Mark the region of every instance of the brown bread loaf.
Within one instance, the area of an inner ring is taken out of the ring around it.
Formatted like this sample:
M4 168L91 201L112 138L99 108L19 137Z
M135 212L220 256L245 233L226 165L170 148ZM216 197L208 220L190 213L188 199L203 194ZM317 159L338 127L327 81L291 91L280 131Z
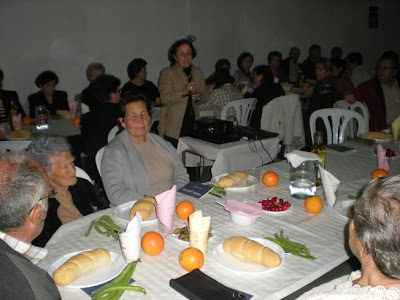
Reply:
M156 201L154 197L146 197L138 200L133 206L130 211L129 217L131 221L137 212L139 212L143 221L144 220L148 219L155 211L156 203Z
M82 252L74 256L69 259L54 272L53 277L54 282L58 285L63 286L69 285L71 283L80 276L92 270L106 265L110 262L111 258L110 254L107 250L99 248L89 251Z
M230 187L237 184L244 183L247 181L247 173L242 171L234 171L225 176L221 178L220 179L218 183L218 187L223 188Z
M250 263L260 264L266 267L271 268L278 267L281 263L281 259L279 255L269 248L263 246L255 241L242 237L231 237L224 241L223 245L223 249L227 254L232 256L242 261Z

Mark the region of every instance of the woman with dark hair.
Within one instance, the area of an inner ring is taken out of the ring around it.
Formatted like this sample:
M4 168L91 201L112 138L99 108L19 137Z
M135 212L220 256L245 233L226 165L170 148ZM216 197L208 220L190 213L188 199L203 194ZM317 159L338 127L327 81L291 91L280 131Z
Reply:
M268 58L268 66L274 76L274 81L275 83L284 82L289 82L288 74L286 74L280 66L282 58L282 56L280 52L276 51L273 51L268 54L267 60Z
M147 195L154 196L169 189L174 185L179 189L189 182L188 175L174 148L166 141L157 135L149 133L150 116L149 111L150 108L143 95L127 92L121 100L119 106L119 120L124 130L117 136L106 146L103 157L101 167L102 178L106 193L111 204L116 205L139 199Z
M400 299L400 245L399 241L400 231L399 223L400 215L400 176L393 176L388 178L378 178L370 182L356 201L354 207L354 219L350 221L348 243L351 251L361 264L361 269L317 287L297 298L301 300L332 299Z
M17 112L17 114L21 114L21 118L25 116L25 113L19 101L18 95L16 91L13 91L3 90L3 86L4 74L2 70L0 68L0 123L10 123L11 121L11 113L10 115L11 104L13 103L16 108Z
M207 90L202 72L198 67L192 65L192 59L196 57L196 51L191 42L185 39L182 39L175 42L169 49L168 56L171 66L162 70L159 79L159 90L161 97L161 101L164 105L162 108L158 130L161 137L172 143L173 147L177 147L179 137L192 135L194 121L199 118L198 101L206 102L208 95L212 90L213 85Z
M246 98L255 97L257 100L256 106L251 118L250 126L256 129L260 129L260 124L262 113L263 107L272 100L277 97L284 95L284 91L279 83L274 82L274 76L270 68L266 65L259 65L253 69L253 83L248 89L245 95Z
M146 100L152 103L159 100L160 95L158 90L156 86L152 82L147 80L147 68L146 70L147 62L140 58L135 58L128 64L127 71L128 77L131 80L124 84L121 90L121 97L128 91L130 91L143 94L145 96Z
M237 59L237 65L239 69L233 74L234 79L239 83L243 82L247 82L247 85L250 86L252 82L252 77L251 68L254 61L254 58L252 54L248 52L244 52L240 54L240 55Z
M209 85L214 84L215 82L215 72L220 69L227 69L230 73L231 66L230 61L224 58L220 58L222 59L218 59L215 65L215 70L206 80L206 84Z
M222 108L227 104L232 101L238 100L243 98L240 88L233 85L234 79L230 74L228 69L220 69L215 72L214 76L215 84L213 91L208 98L207 102L198 106L201 111L214 110L214 116L219 120ZM227 117L232 116L236 116L235 110L231 108L227 113Z
M361 53L359 52L351 52L346 58L347 66L350 76L350 78L352 82L354 87L357 88L361 83L366 81L370 79L371 77L369 73L363 66L363 58Z
M35 85L41 90L36 93L32 94L28 96L29 108L29 114L31 118L35 118L35 108L40 105L45 106L49 110L51 115L55 115L57 110L69 110L68 99L67 92L55 90L55 88L59 81L57 76L54 72L50 71L45 71L40 73L35 80Z
M332 61L333 69L333 84L335 89L340 95L343 100L346 93L354 92L354 87L351 81L347 75L346 70L347 64L346 66L346 61L342 59L336 59Z

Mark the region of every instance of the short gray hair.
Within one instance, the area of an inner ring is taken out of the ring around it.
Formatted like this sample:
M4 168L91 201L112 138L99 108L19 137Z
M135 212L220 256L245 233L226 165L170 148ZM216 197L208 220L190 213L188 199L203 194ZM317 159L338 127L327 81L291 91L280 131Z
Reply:
M400 186L400 176L395 176L384 179L378 178L372 181L365 189L362 195L355 203L354 223L356 233L367 253L371 254L379 270L385 275L396 279L400 279Z
M87 78L90 82L90 78L91 76L93 71L96 70L102 70L103 74L105 73L105 67L102 63L96 62L92 62L94 63L91 63L87 66L86 73Z
M23 226L31 208L37 204L38 200L44 197L47 191L47 184L42 174L37 167L33 166L31 156L25 151L23 152L10 152L5 154L0 157L0 167L1 171L0 180L0 230L4 232L9 232L20 228ZM47 202L41 205L47 210Z
M64 152L71 152L71 147L66 138L60 136L52 135L43 135L32 141L33 142L29 145L28 150L32 155L35 160L44 168L46 172L50 172L53 167L52 163L50 160L51 157L58 157Z

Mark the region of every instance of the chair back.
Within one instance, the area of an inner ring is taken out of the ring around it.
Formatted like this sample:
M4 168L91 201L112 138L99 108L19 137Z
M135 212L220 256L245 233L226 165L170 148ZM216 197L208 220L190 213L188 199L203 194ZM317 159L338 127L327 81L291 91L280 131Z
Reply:
M0 154L2 154L11 151L21 151L27 149L28 146L30 145L31 141L0 141Z
M76 171L76 177L85 179L89 181L93 186L94 182L86 172L82 169L78 167L75 167Z
M345 101L347 100L340 100L336 102L335 101L334 108L338 108L347 109L355 111L359 113L363 116L364 120L364 131L367 132L369 131L369 111L366 105L359 101L354 102L356 103L350 104ZM354 126L349 126L350 134L350 135L354 135Z
M250 121L251 115L255 107L256 102L256 98L244 98L246 99L241 99L233 101L227 104L222 108L220 117L223 121L227 119L227 113L229 109L230 108L234 108L234 109L236 113L236 119L239 125L242 126L248 126L248 125Z
M364 120L362 115L354 111L336 108L328 108L324 109L318 110L312 113L310 117L310 128L312 140L314 143L314 134L316 131L316 122L319 117L323 120L327 133L327 144L335 144L344 143L346 134L346 129L350 121L354 119L358 122L357 136L365 132L364 127Z
M96 165L99 173L101 176L101 167L102 159L104 152L105 146L101 148L100 148L96 154L95 159Z
M117 125L115 126L109 131L108 136L107 142L109 143L116 135L119 129L119 126Z

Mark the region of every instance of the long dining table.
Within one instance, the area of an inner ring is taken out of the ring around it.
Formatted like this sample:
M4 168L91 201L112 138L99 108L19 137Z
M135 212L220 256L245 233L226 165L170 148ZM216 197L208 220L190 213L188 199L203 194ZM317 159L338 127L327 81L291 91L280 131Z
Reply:
M209 241L206 259L201 271L224 285L254 296L250 299L281 299L313 281L347 260L350 254L346 246L346 231L349 218L337 211L336 206L332 207L326 204L321 212L317 214L308 213L304 207L304 201L290 199L288 187L290 166L285 160L258 168L261 172L274 171L280 176L278 185L270 189L261 182L245 191L229 191L221 200L208 194L198 199L177 192L176 203L186 200L191 201L197 210L202 210L204 216L211 216L211 225L215 234ZM258 273L242 273L221 267L213 258L213 250L226 239L232 236L241 236L262 238L271 237L281 230L293 241L304 243L316 259L310 260L287 254L284 264L275 270ZM178 241L171 235L166 235L164 252L156 256L149 256L141 250L139 263L133 277L135 284L144 287L147 292L146 296L132 292L125 292L121 299L139 298L148 299L186 299L168 285L170 280L188 273L179 264L178 259L180 252L190 245ZM344 145L355 149L346 153L341 153L328 149L326 156L326 169L341 181L337 194L336 204L349 200L349 195L355 196L360 189L370 181L370 174L377 166L377 160L374 151L374 146L346 142ZM60 227L47 244L48 255L38 265L46 270L56 260L67 253L101 247L121 255L119 243L93 232L89 237L83 236L91 221L103 215L109 215L120 225L114 214L117 208L105 209ZM264 214L251 226L241 226L233 224L228 212L215 201L224 202L228 199L244 200L254 202L274 196L291 201L292 207L287 213ZM89 299L88 295L78 288L58 287L63 299ZM400 174L400 157L392 158L389 176ZM149 231L158 231L157 223L142 224L142 235ZM175 216L173 228L185 226L184 222ZM316 194L323 197L323 189L318 186Z

